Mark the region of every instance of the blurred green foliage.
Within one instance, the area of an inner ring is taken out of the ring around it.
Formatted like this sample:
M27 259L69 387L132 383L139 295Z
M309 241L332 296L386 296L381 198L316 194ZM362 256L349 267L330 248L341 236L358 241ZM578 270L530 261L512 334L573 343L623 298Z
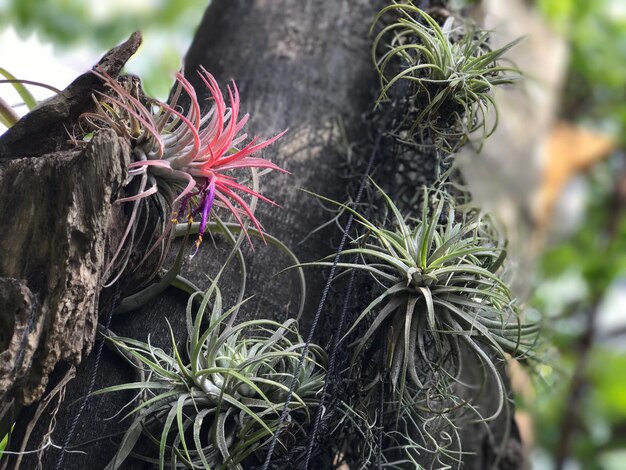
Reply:
M597 165L589 174L589 198L584 221L575 234L547 251L541 259L540 273L534 306L545 313L547 320L543 339L556 353L546 378L547 385L538 385L537 398L530 406L535 415L538 445L554 457L559 451L559 444L564 434L571 433L569 458L578 462L579 466L572 467L593 470L626 469L626 461L615 457L614 451L626 448L626 330L620 338L619 333L607 344L607 331L599 332L596 328L606 310L609 291L616 288L626 288L626 212L623 190L619 188L625 181L626 157L620 151L608 161ZM564 295L555 288L559 282L569 284L574 296ZM592 343L586 346L590 329L590 315L594 315ZM567 414L575 413L575 428L568 427ZM580 397L574 410L569 408L573 396ZM570 297L565 301L556 302L550 296Z
M549 386L538 386L536 401L530 405L536 420L537 444L549 456L539 468L550 468L558 454L566 455L573 468L589 470L626 470L626 331L597 331L598 323L605 322L608 307L620 310L620 305L609 306L612 292L626 289L626 219L623 190L626 159L623 148L626 143L626 2L622 0L537 0L537 5L556 29L568 39L571 53L568 77L562 98L562 113L568 118L612 132L621 142L621 149L607 161L597 165L587 176L587 206L583 222L573 235L546 251L541 260L534 306L544 313L547 321L544 339L553 349L554 359L545 378ZM562 451L563 436L569 436L569 452Z
M607 312L615 300L611 294L626 289L626 189L626 156L623 149L626 144L626 0L536 0L537 5L558 32L567 38L570 48L570 63L567 81L562 98L562 114L567 118L609 131L620 139L621 147L608 161L596 165L586 177L588 202L583 222L573 235L547 250L540 261L534 306L545 314L546 324L544 339L551 349L553 359L544 378L548 385L538 386L536 399L530 406L536 419L537 445L546 452L539 468L550 468L559 454L576 468L588 470L626 470L626 331L608 331L616 325L626 325L626 321L607 323ZM567 453L562 448L563 436L569 436Z
M52 40L57 44L72 45L87 40L105 48L124 39L134 30L146 28L164 30L189 27L188 20L198 19L206 4L206 0L183 0L120 2L102 2L105 7L95 8L94 2L87 2L80 0L56 0L43 2L39 0L10 0L3 5L1 18L22 30L29 30L35 28L45 37ZM190 8L195 14L189 15Z
M545 253L542 260L543 275L550 278L558 277L569 271L574 270L580 273L587 288L587 300L593 302L603 295L616 278L626 275L626 219L617 206L616 193L619 182L615 181L616 175L620 175L621 156L617 156L610 161L594 168L588 176L589 188L587 196L589 199L583 223L576 233L565 242L554 247Z
M589 376L590 382L594 385L592 399L593 402L597 403L597 410L600 416L606 417L609 425L624 425L626 420L626 372L626 354L617 354L609 348L598 347L594 352L589 368ZM621 445L626 444L626 436L623 435Z
M626 449L626 378L626 353L598 345L593 348L587 367L586 382L582 391L582 398L576 411L578 415L571 443L569 461L578 463L569 468L589 470L622 470L626 468L626 459L617 459L614 452ZM567 403L566 399L570 391L570 378L577 366L575 351L564 352L559 361L559 372L553 372L557 377L550 389L540 389L533 410L536 421L536 438L539 445L553 456L557 451L559 441L563 431L562 425ZM536 470L541 470L546 467L536 467Z
M537 0L538 7L547 17L557 31L563 34L569 39L571 46L571 71L566 88L567 100L564 107L564 115L578 115L582 120L599 125L612 132L626 143L626 0Z
M165 98L173 82L174 72L180 68L182 58L210 0L104 0L100 2L77 0L0 0L0 29L12 25L23 36L35 31L43 40L50 41L58 48L85 46L102 53L126 39L133 31L140 30L144 36L144 45L138 53L138 57L131 65L131 71L140 72L145 87L149 94Z

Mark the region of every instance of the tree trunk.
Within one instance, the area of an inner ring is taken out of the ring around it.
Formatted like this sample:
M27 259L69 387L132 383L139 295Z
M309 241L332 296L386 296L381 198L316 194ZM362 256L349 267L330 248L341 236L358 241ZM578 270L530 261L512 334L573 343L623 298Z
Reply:
M200 94L204 88L195 71L202 65L224 86L230 78L235 79L241 94L243 111L250 113L249 132L266 139L287 128L289 132L267 151L265 155L292 175L268 174L262 180L262 193L279 204L281 209L260 202L257 214L265 229L292 249L302 262L318 260L334 251L339 233L331 227L308 235L332 217L315 199L300 188L345 202L347 181L341 155L336 150L339 117L344 124L350 141L367 142L375 126L363 121L363 115L370 112L377 93L378 79L371 64L369 26L382 1L360 0L305 1L299 0L213 0L205 15L186 58L185 73ZM278 250L257 240L247 253L248 295L256 294L244 309L245 316L284 319L297 313L299 294L293 272L272 277L290 263ZM119 423L119 417L112 418L132 398L132 394L118 393L91 398L76 426L76 433L68 449L87 452L66 454L64 469L104 468L114 454L127 422ZM135 312L112 320L111 329L119 335L146 340L149 334L151 343L169 349L170 337L167 319L183 341L185 296L171 289L157 299ZM92 355L77 368L76 378L67 387L65 400L56 414L56 426L50 435L54 444L62 445L71 428L81 401L90 389L97 355ZM475 454L463 468L485 470L493 461L502 437L489 437L492 430L499 434L508 418L501 418L493 427L477 426L465 432L463 451ZM226 251L207 239L196 257L184 266L184 275L201 288L207 286L206 273L215 273ZM105 350L97 366L94 390L133 379L132 370L119 357ZM301 329L307 332L325 282L325 272L312 269L307 275L308 294ZM234 301L239 275L235 265L222 277L221 286L226 286L227 300ZM331 296L337 296L323 313L325 319L335 319L341 304L341 289L337 287ZM49 429L49 420L42 420L27 450L37 447ZM53 469L59 455L57 448L49 447L43 455L43 469ZM38 456L26 456L22 468L35 468ZM49 390L65 376L67 368L60 366ZM133 463L124 468L144 468L141 464ZM317 338L328 338L328 331L318 333ZM509 444L514 447L519 442L514 436ZM108 312L101 312L101 322L106 320ZM118 433L113 440L105 437ZM514 464L503 468L520 468ZM485 403L494 398L485 396Z

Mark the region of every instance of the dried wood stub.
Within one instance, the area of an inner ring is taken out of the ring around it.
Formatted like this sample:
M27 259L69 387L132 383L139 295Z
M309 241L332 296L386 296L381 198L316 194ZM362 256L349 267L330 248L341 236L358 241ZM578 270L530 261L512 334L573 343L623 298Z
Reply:
M37 300L24 281L10 278L0 278L0 391L9 391L16 382L17 377L22 378L27 374L28 369L27 365L31 363L40 337L44 317L37 315Z
M44 154L52 154L67 149L67 136L68 130L74 128L80 115L93 106L92 95L95 91L104 91L105 87L100 79L91 72L86 72L78 77L64 90L59 94L40 103L13 126L0 136L0 159L12 159L24 157L38 157ZM134 32L127 41L112 49L99 61L95 68L114 77L118 76L122 68L129 59L138 49L142 40L140 32Z
M130 147L111 131L101 131L84 150L47 155L43 158L26 158L3 161L0 167L0 272L0 406L13 398L24 404L30 404L41 396L45 389L49 375L60 360L78 364L94 343L97 322L101 277L105 262L105 244L114 217L112 201L126 178L126 168L130 159Z

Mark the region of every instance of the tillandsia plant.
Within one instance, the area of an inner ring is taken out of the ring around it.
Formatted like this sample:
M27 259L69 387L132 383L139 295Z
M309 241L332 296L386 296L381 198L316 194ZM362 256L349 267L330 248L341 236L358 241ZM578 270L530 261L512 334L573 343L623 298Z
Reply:
M499 391L499 404L492 418L498 415L504 406L505 387L492 357L504 358L506 354L521 358L530 354L539 325L522 322L515 300L501 275L506 253L505 240L499 235L491 218L475 210L459 207L451 196L442 191L425 191L421 217L414 219L404 217L388 196L377 186L392 216L387 228L370 221L349 207L344 206L365 229L365 234L353 241L355 247L344 250L341 255L359 255L362 263L339 263L340 267L368 271L383 290L360 314L344 337L345 339L367 322L364 333L351 343L355 363L373 340L382 341L385 366L394 392L402 396L408 379L421 389L428 374L460 376L463 351L471 351L496 380ZM452 357L456 374L444 366L444 359ZM319 262L312 264L327 265L331 263Z
M117 454L107 469L117 469L131 453L136 457L159 465L159 469L168 468L241 469L255 460L254 453L262 450L272 437L294 376L298 374L292 399L288 404L291 423L281 434L281 440L296 438L312 415L324 383L326 356L321 348L312 344L300 370L298 366L305 344L298 333L295 319L281 323L268 320L252 320L233 326L239 305L225 311L220 292L215 281L205 294L194 317L193 306L200 292L190 298L186 315L188 333L187 352L188 361L183 360L172 333L172 352L168 353L147 343L127 338L109 338L126 357L130 356L142 365L146 378L139 382L114 386L95 392L99 394L124 390L140 390L141 403L126 416L135 416L122 441ZM158 458L132 452L142 433L158 447ZM206 318L207 309L211 314Z
M454 152L464 144L472 133L482 130L482 138L488 137L497 127L497 109L491 92L495 86L510 84L519 78L520 72L514 67L502 65L503 57L519 40L510 43L498 49L492 49L489 45L489 34L464 20L449 16L442 27L428 14L417 7L410 0L394 1L377 14L372 30L380 23L384 23L373 41L372 56L381 81L381 89L377 104L390 99L392 89L401 83L406 84L394 98L407 100L406 113L396 132L401 139L420 144L428 143L448 152ZM496 114L492 124L488 121L490 108L494 110ZM393 20L387 21L388 15L393 15Z
M228 105L213 75L202 68L198 73L211 95L212 106L209 111L203 114L194 88L181 73L176 76L178 85L167 103L140 96L137 85L129 80L130 86L124 86L102 71L93 72L109 87L110 94L101 94L95 99L96 111L82 115L94 128L109 127L133 143L133 159L128 168L129 178L126 184L126 196L118 199L119 203L131 203L130 219L108 269L109 284L115 282L123 271L145 224L152 204L157 208L158 229L150 235L151 251L159 246L164 257L174 224L180 217L184 220L200 219L200 228L196 246L200 244L212 211L218 206L226 209L243 228L246 235L247 218L262 235L262 226L253 214L257 199L274 204L258 192L258 169L284 171L272 162L254 155L281 137L284 132L264 141L254 138L245 143L247 135L242 132L249 115L240 116L240 97L235 83L228 87ZM184 92L190 103L186 112L179 111L178 103ZM242 175L239 170L252 170L250 175Z

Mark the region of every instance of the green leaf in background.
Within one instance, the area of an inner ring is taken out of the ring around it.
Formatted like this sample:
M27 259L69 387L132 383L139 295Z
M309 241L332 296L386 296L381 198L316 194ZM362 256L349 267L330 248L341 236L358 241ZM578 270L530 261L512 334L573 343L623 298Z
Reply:
M11 84L25 103L29 110L34 108L37 104L37 100L33 96L25 87L22 83L19 83L15 77L4 68L0 67L0 75L4 76L8 80L15 81L11 83Z
M599 410L608 422L614 424L618 424L626 420L626 373L615 373L618 371L626 371L626 351L613 350L607 347L602 347L598 346L593 353L589 367L589 377L590 381L594 386L594 401L598 403Z
M573 236L545 252L541 261L541 270L544 279L556 279L574 271L580 273L587 285L590 295L601 295L617 277L626 274L626 218L621 214L616 214L613 199L618 182L614 181L614 175L619 173L620 157L619 155L609 161L593 168L588 177L590 183L589 200L584 219L585 221Z
M0 97L0 124L1 124L8 128L12 127L19 119L19 115L14 111L10 104Z

